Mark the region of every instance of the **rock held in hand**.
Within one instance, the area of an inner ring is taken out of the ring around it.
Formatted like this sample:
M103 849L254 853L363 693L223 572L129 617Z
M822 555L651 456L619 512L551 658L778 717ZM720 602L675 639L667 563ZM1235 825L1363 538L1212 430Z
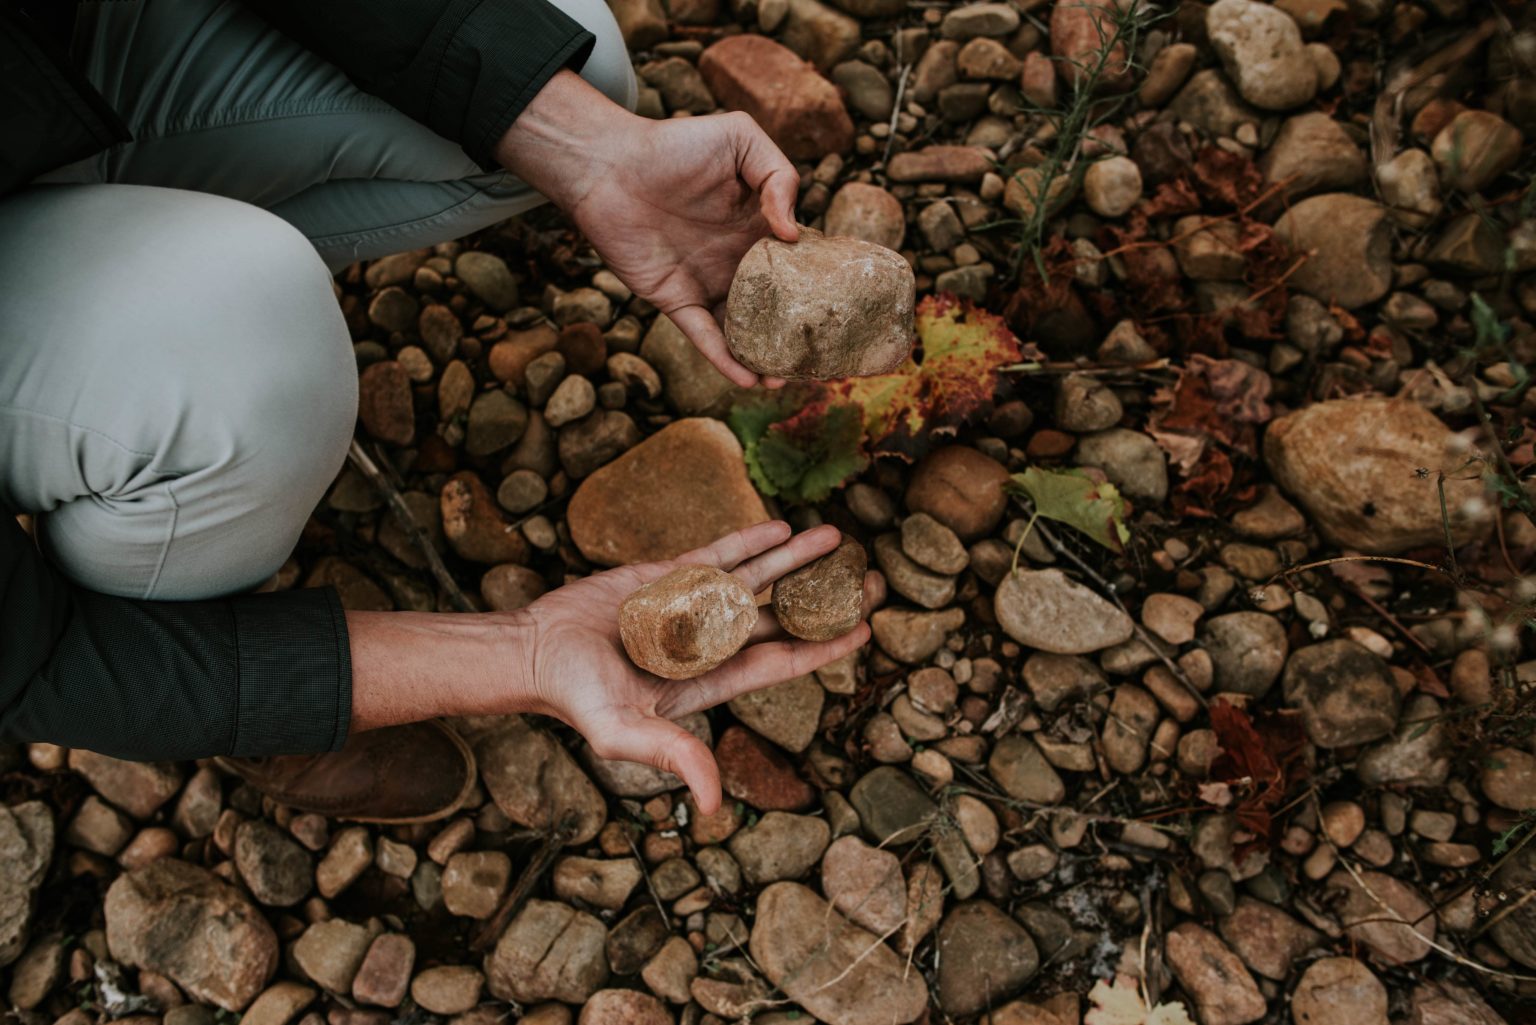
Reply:
M854 238L828 237L802 226L799 242L787 243L769 236L756 243L739 264L727 301L725 334L733 355L754 372L786 378L827 378L887 373L907 360L913 344L914 275L906 261L888 248Z
M734 655L744 645L757 621L757 608L751 591L736 577L710 566L684 566L637 590L626 599L619 609L620 635L626 651L638 667L668 679L688 679L710 671Z
M862 616L863 581L867 567L867 556L863 546L845 534L836 549L811 563L785 575L774 586L772 608L781 626L793 636L810 641L826 641L842 635L857 626Z

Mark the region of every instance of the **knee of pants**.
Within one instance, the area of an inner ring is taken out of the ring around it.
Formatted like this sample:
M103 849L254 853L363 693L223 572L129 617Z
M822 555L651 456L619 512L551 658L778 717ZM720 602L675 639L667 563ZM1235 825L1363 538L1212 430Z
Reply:
M605 0L555 0L557 6L596 37L593 51L579 72L583 78L615 102L633 111L638 103L638 88L632 62L615 17Z
M100 190L131 189L134 212L119 210L114 238L179 256L171 277L139 276L128 308L110 271L103 269L103 300L129 310L120 347L133 347L132 370L109 386L116 400L90 404L118 409L101 415L111 436L143 457L140 465L117 467L96 475L91 494L55 507L45 518L44 541L64 570L94 589L137 597L186 600L247 590L271 575L290 553L309 515L343 464L357 413L357 375L350 339L326 269L306 238L280 218L249 205L205 194L101 185Z

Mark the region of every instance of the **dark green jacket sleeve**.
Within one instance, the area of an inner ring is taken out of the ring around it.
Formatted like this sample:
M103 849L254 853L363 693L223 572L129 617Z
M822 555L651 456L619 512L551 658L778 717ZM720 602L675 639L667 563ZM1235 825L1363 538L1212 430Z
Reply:
M332 589L303 590L199 602L153 602L110 597L76 587L48 564L9 514L0 517L0 740L45 741L132 759L182 759L215 755L253 756L335 750L345 740L350 715L351 673L346 627L338 599Z
M591 51L595 37L546 0L245 0L276 27L342 69L360 88L381 98L444 137L459 143L474 160L490 170L494 145L546 82L561 68L579 69Z

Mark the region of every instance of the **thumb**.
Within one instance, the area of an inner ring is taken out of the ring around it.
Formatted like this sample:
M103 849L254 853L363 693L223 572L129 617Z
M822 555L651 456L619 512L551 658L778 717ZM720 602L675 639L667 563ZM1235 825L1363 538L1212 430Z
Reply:
M798 238L798 227L795 220L795 208L799 186L799 176L793 165L750 115L743 114L738 118L732 115L739 173L748 186L759 193L761 212L775 235L783 241L793 242Z
M678 776L688 787L700 811L707 815L717 811L721 803L721 786L718 768L711 750L698 738L678 724L660 717L648 717L627 725L618 741L603 756L647 764Z

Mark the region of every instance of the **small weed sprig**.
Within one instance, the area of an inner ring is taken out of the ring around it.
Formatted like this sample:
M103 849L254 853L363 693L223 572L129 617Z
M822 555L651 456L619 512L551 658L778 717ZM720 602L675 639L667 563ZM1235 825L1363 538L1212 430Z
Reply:
M1142 70L1134 57L1142 36L1151 25L1167 15L1145 0L1122 0L1101 6L1089 0L1062 0L1069 5L1089 10L1100 44L1084 58L1052 56L1052 60L1067 63L1079 69L1061 109L1049 109L1025 103L1021 111L1054 121L1058 130L1045 160L1035 167L1029 198L1033 208L1028 215L1010 223L1018 223L1021 243L1014 269L1027 252L1043 280L1050 277L1042 255L1046 228L1058 204L1052 200L1076 190L1090 161L1082 159L1083 144L1090 130L1108 121L1137 95L1134 88L1115 95L1099 96L1099 89L1115 76L1135 77ZM1066 175L1070 186L1063 190L1057 181Z

